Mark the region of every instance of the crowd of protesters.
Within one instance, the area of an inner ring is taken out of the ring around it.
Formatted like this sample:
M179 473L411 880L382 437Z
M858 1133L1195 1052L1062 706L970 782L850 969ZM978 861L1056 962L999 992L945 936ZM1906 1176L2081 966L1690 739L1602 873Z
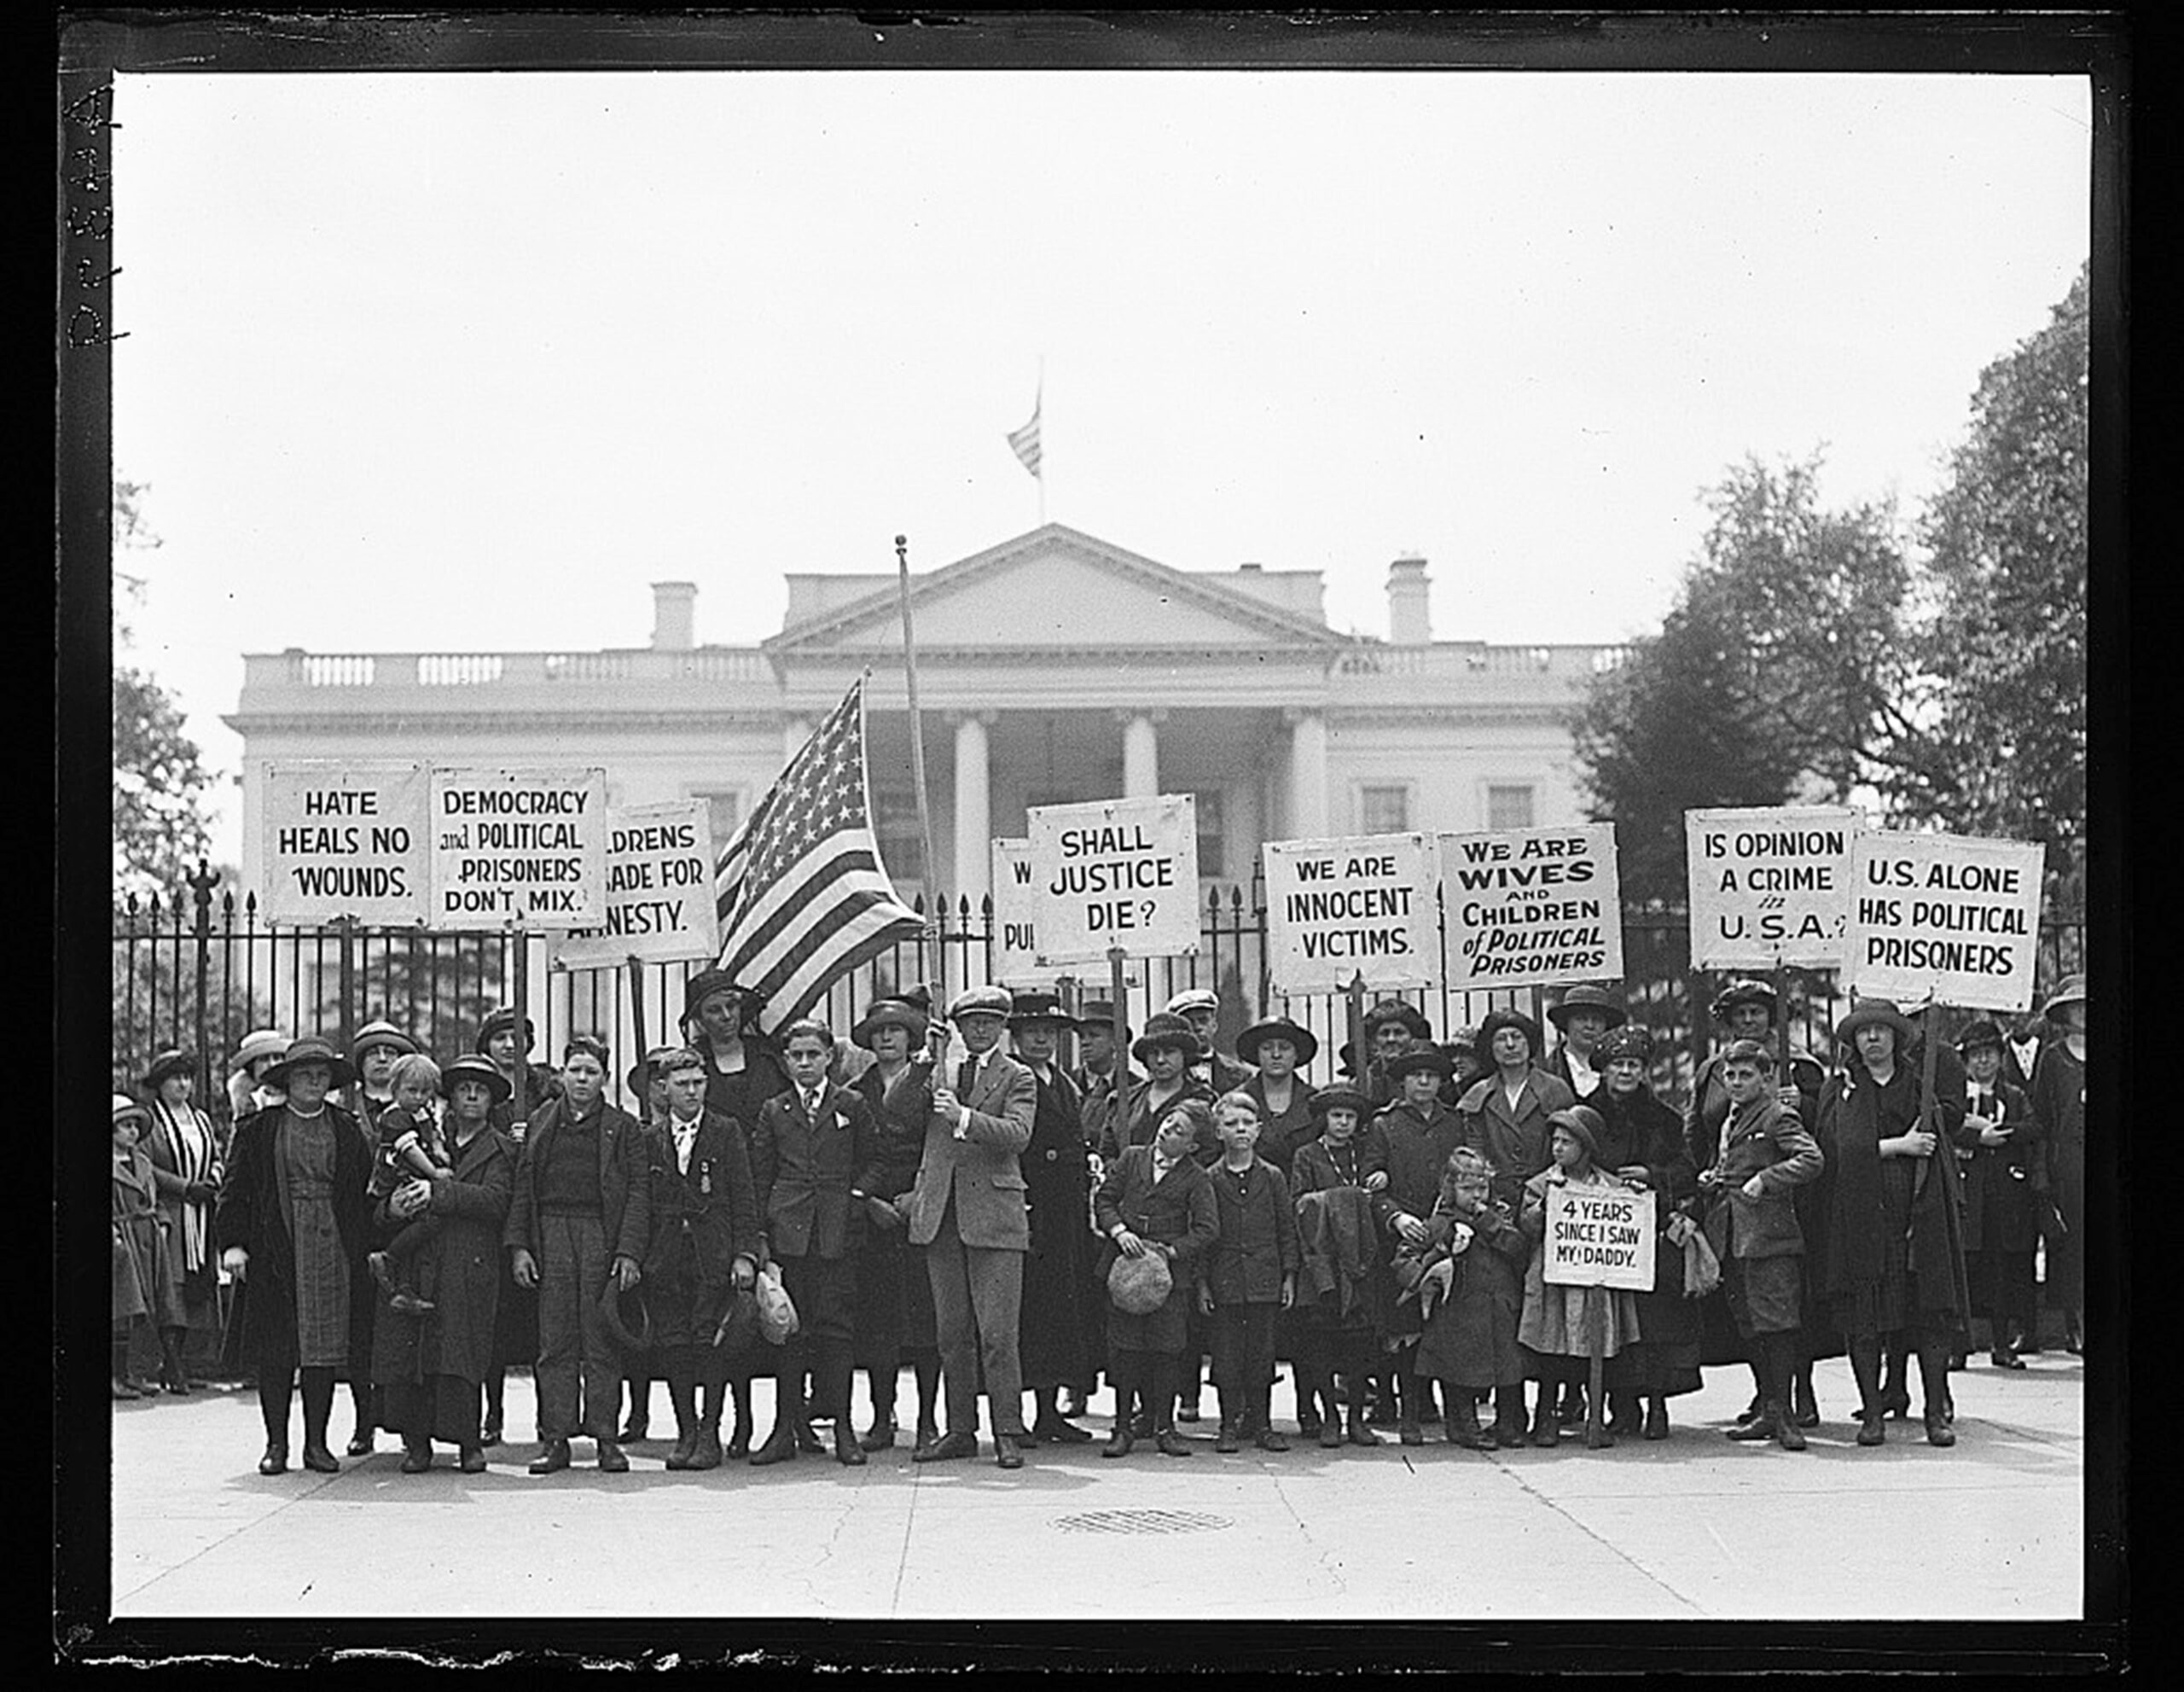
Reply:
M1926 1442L1955 1443L1950 1383L1984 1318L1994 1368L2017 1371L2041 1343L2038 1261L2069 1352L2082 1347L2085 986L2071 975L2031 1019L1973 1019L1945 1044L1926 1013L1861 999L1821 1054L1790 1050L1773 987L1737 980L1711 1007L1719 1037L1681 1112L1654 1093L1655 1045L1607 986L1573 986L1546 1013L1560 1038L1508 1008L1441 1042L1415 1005L1381 1001L1323 1084L1317 1036L1285 1016L1258 1020L1219 1051L1220 1000L1192 989L1118 1043L1113 1006L979 986L936 1012L921 990L874 1002L845 1037L811 1018L762 1034L758 999L723 972L688 980L677 1042L648 1050L624 1077L637 1115L608 1100L613 1055L598 1036L572 1035L552 1070L531 1063L535 1028L508 1009L486 1017L470 1051L438 1061L391 1021L363 1027L344 1053L320 1037L253 1032L233 1056L228 1132L192 1102L197 1058L165 1050L113 1107L113 1397L189 1393L188 1340L220 1333L224 1363L254 1382L265 1426L261 1474L288 1469L293 1398L301 1390L304 1468L337 1472L328 1427L339 1382L351 1389L353 1458L396 1433L405 1474L430 1468L436 1442L475 1474L504 1441L508 1366L534 1372L537 1475L568 1468L583 1438L603 1471L625 1471L664 1383L675 1421L671 1471L825 1457L854 1466L909 1438L915 1462L979 1456L1014 1470L1039 1445L1085 1443L1098 1390L1112 1393L1103 1457L1188 1456L1210 1379L1221 1451L1289 1449L1270 1392L1287 1365L1298 1438L1329 1451L1442 1438L1469 1451L1670 1439L1669 1404L1725 1363L1749 1368L1755 1391L1727 1436L1799 1451L1821 1420L1812 1363L1845 1355L1857 1386L1854 1444L1873 1447L1909 1411L1915 1358ZM1574 1287L1548 1279L1542 1240L1554 1193L1650 1192L1658 1232L1650 1287ZM160 1380L136 1378L131 1342L157 1340ZM758 1438L752 1381L773 1378L771 1426Z

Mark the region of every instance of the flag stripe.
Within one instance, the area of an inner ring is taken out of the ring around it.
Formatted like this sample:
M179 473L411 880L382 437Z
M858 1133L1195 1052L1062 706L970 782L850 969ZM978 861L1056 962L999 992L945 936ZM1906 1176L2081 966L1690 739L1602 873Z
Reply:
M898 945L915 942L923 929L918 921L888 915L886 906L875 899L856 910L846 904L835 907L809 935L799 955L792 955L756 984L770 1003L782 1007L773 1020L774 1028L805 1013L840 976L880 952Z
M1038 478L1042 476L1041 413L1043 394L1035 399L1035 408L1031 420L1019 429L1008 433L1006 438L1012 450L1029 473Z
M828 884L839 881L850 884L838 891L845 898L864 893L882 899L892 896L892 887L880 875L876 860L869 850L839 850L839 842L828 842L827 860L814 863L817 852L785 875L781 883L747 910L739 929L739 945L724 967L738 971L769 961L785 942L794 940L793 927L806 905L828 890Z

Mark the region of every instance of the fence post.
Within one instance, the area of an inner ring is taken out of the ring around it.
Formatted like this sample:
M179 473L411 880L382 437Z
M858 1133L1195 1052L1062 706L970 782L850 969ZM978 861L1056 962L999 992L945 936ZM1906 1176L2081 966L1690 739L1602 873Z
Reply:
M195 873L187 877L195 898L195 1050L198 1060L197 1096L202 1100L210 1097L211 1068L207 1044L207 997L212 893L220 877L210 872L205 861L200 858Z

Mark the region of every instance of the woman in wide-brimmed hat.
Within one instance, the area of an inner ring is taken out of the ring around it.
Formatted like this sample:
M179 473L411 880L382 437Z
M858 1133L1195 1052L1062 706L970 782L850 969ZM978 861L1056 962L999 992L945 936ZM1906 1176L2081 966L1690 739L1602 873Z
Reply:
M142 1326L153 1324L168 1299L166 1253L160 1237L162 1224L150 1162L139 1143L150 1122L146 1107L125 1095L115 1094L112 1104L113 1172L112 1179L112 1398L119 1401L155 1396L158 1389L135 1378L131 1367L131 1340Z
M1183 1018L1164 1012L1149 1016L1144 1031L1131 1045L1130 1055L1146 1071L1147 1079L1132 1086L1109 1121L1100 1150L1103 1160L1111 1165L1124 1148L1151 1143L1163 1115L1182 1098L1196 1098L1209 1107L1205 1132L1194 1155L1200 1163L1209 1165L1220 1155L1219 1142L1212 1129L1211 1109L1214 1096L1206 1084L1191 1073L1191 1067L1204 1053L1203 1044Z
M1990 1359L1995 1367L2013 1371L2025 1368L2018 1348L2037 1323L2035 1264L2041 1206L2048 1188L2044 1137L2024 1092L2006 1078L2006 1032L1995 1019L1982 1015L1961 1030L1956 1044L1967 1073L1966 1133L1972 1144L1959 1148L1966 1187L1965 1245L1975 1314L1985 1316L1992 1329Z
M168 1393L179 1395L190 1392L183 1354L191 1332L216 1333L219 1324L217 1264L212 1234L212 1208L224 1170L218 1143L210 1118L192 1102L198 1064L193 1054L175 1048L156 1055L142 1081L151 1099L148 1131L143 1143L157 1188L170 1298L155 1315L162 1356L161 1383Z
M1627 1013L1614 993L1591 983L1572 986L1547 1012L1548 1018L1562 1037L1543 1067L1567 1084L1578 1098L1590 1103L1601 1079L1593 1053L1601 1036L1627 1021Z
M1399 1097L1401 1088L1387 1075L1386 1066L1398 1057L1432 1040L1432 1024L1417 1007L1401 998L1391 997L1378 1000L1363 1014L1362 1030L1366 1061L1361 1084L1375 1111Z
M245 1035L229 1064L226 1090L229 1108L229 1122L239 1122L243 1117L281 1102L278 1091L264 1084L264 1074L285 1055L290 1037L274 1028L253 1030Z
M1295 1149L1316 1136L1317 1130L1312 1110L1313 1087L1301 1073L1318 1055L1318 1037L1287 1016L1275 1016L1252 1024L1239 1035L1236 1044L1239 1059L1257 1071L1240 1089L1259 1106L1263 1132L1256 1148L1258 1155L1287 1175Z
M2085 1209L2086 1066L2088 1001L2084 974L2068 975L2042 1007L2042 1016L2061 1036L2042 1050L2036 1064L2030 1103L2046 1136L2048 1182L2054 1211L2048 1247L2047 1301L2062 1310L2065 1350L2078 1355L2082 1346Z
M1952 1143L1961 1127L1962 1103L1942 1100L1932 1132L1922 1114L1915 1050L1917 1030L1891 1001L1867 997L1840 1020L1835 1037L1852 1055L1844 1071L1830 1080L1821 1102L1815 1138L1825 1160L1821 1203L1822 1247L1817 1269L1821 1293L1846 1344L1862 1398L1858 1444L1874 1446L1885 1439L1880 1351L1899 1335L1919 1358L1926 1393L1925 1423L1930 1445L1954 1444L1947 1409L1949 1355L1970 1307L1963 1250L1960 1179Z

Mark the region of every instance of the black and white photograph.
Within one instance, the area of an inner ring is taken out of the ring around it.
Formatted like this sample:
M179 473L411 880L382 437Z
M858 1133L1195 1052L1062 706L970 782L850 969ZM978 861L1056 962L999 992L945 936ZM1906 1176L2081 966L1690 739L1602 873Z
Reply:
M68 1260L91 1197L81 1148L55 1166L72 1404L104 1426L66 1491L85 1631L56 1652L247 1620L368 1638L373 1625L1038 1624L1124 1658L1138 1622L1290 1627L1824 1624L1844 1647L2119 1619L2119 807L2088 783L2119 581L2124 230L2118 19L2053 28L1664 14L1629 35L1542 15L1333 20L1209 15L63 21L58 136L63 877L110 947L64 940L57 1140L79 1139L108 988L110 1325ZM706 1660L671 1629L603 1657Z

